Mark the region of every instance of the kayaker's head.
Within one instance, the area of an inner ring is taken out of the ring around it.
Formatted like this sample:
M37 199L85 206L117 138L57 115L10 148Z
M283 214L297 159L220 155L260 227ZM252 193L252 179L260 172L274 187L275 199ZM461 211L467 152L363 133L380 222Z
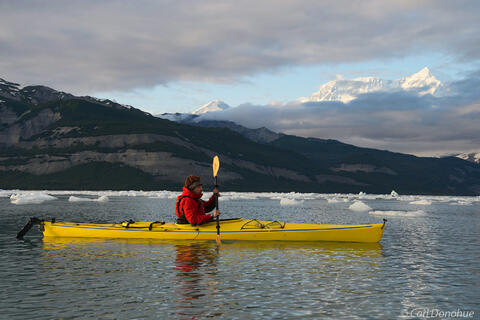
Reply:
M191 175L189 175L186 180L185 183L185 187L187 188L194 193L201 193L203 192L203 188L202 184L201 179L199 176Z

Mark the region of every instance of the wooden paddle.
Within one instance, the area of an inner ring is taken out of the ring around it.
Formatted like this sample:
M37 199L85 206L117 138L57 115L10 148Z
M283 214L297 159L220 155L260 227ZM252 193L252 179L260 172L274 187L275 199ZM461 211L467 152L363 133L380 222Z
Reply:
M220 165L218 156L215 156L213 159L213 166L212 164L213 171L213 175L215 182L215 188L217 188L218 190L217 176ZM220 230L219 217L217 214L216 220L216 224L217 234L216 239L217 243L220 243ZM215 195L215 207L218 212L219 205L218 204L218 195Z

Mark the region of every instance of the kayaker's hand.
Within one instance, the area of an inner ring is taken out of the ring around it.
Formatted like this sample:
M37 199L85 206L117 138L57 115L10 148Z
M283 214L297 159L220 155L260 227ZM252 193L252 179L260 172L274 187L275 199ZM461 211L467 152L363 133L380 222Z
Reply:
M220 211L221 210L215 210L213 214L214 219L215 218L221 214Z
M220 197L219 191L218 188L214 188L213 193L214 197L216 195Z

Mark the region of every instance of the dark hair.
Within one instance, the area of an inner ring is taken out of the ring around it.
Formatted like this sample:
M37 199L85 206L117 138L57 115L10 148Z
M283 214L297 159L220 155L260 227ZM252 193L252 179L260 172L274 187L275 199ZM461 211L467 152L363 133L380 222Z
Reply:
M185 187L191 190L195 188L197 186L202 185L201 178L198 176L194 175L190 175L186 178L185 183Z

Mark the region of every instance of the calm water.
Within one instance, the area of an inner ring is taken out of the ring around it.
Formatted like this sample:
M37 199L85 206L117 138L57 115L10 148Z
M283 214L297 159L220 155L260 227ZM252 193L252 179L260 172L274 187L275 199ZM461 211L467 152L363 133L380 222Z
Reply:
M218 247L215 242L179 242L59 239L55 241L44 241L38 230L31 230L24 240L16 240L15 235L31 216L46 218L55 217L59 220L93 222L117 222L128 219L141 220L171 220L175 200L143 197L111 197L109 202L68 202L68 196L58 196L57 200L36 204L13 205L8 198L0 198L1 215L4 225L0 232L0 245L2 256L0 262L0 318L7 319L147 319L162 318L183 319L221 317L229 319L290 318L377 319L416 318L414 310L474 311L474 318L480 318L480 201L466 205L453 205L448 200L435 201L430 205L416 205L393 199L361 200L375 210L400 210L409 212L378 215L348 210L352 202L329 203L324 199L307 200L292 206L281 206L279 200L265 199L221 200L223 218L240 217L302 222L350 224L380 222L384 216L389 219L381 244L327 243L260 243L224 242Z

